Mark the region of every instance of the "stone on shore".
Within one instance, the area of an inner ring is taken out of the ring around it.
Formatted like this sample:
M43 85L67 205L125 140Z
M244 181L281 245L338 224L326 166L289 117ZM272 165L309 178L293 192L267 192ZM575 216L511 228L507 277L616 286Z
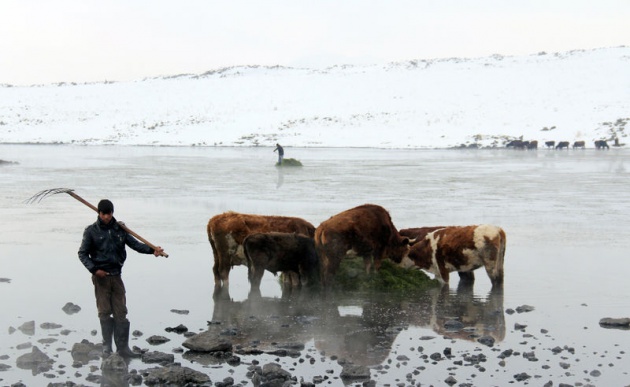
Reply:
M201 352L221 352L232 351L233 345L232 343L224 338L217 336L215 332L206 331L198 334L187 339L182 345L189 350Z

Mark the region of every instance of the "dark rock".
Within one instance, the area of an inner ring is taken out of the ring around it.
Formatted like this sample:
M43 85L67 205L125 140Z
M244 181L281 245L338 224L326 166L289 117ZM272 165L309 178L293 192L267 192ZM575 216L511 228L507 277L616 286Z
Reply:
M182 310L174 309L169 310L173 313L183 315L188 315L189 313L189 311L187 310Z
M606 328L629 329L630 329L630 318L607 318L609 317L600 319L599 323L602 327Z
M173 366L153 368L145 370L146 375L144 378L144 383L149 386L158 385L170 386L199 385L205 384L210 382L210 377L203 373L190 368L177 365L171 365Z
M134 330L132 333L132 336L135 337L139 337L143 336L143 332L142 332L138 330Z
M52 323L46 322L41 324L40 323L40 328L45 329L57 329L62 327L62 325L56 323Z
M169 327L165 328L165 331L168 332L174 332L179 334L184 333L188 331L188 328L185 326L181 324L176 327Z
M489 336L483 336L476 340L480 343L489 347L493 347L495 340L493 337Z
M81 312L81 307L77 305L70 302L67 302L62 309L66 314L71 315L79 312L80 310Z
M115 352L101 362L101 370L105 371L109 371L121 373L128 373L128 365L120 355Z
M450 386L451 386L457 383L457 381L452 375L446 378L444 382Z
M517 323L514 324L514 329L517 330L524 330L527 326L528 325L524 325Z
M5 371L6 371L12 368L11 366L6 364L0 363L0 372Z
M516 310L517 313L523 313L530 312L534 310L534 307L532 306L527 305L523 305L516 308Z
M530 378L531 378L531 376L524 372L514 375L514 377L515 379L520 382L520 381L524 381Z
M7 278L0 278L0 283L10 283L11 281L11 279Z
M461 322L456 320L449 320L445 322L444 327L447 331L458 331L463 329L465 325Z
M343 366L340 376L344 381L362 379L370 379L371 376L369 368L361 365L347 364Z
M28 342L26 343L18 344L16 347L16 349L20 350L29 349L27 348L32 348L32 343Z
M144 363L153 363L166 364L170 364L174 363L174 355L161 352L153 351L155 352L147 352L142 354L141 358Z
M154 335L146 339L147 342L152 345L158 345L163 344L170 341L171 340L163 336Z
M34 375L42 372L46 372L52 369L52 364L54 361L41 351L35 346L32 349L31 353L29 353L19 356L16 361L17 367L23 369L28 369L32 371Z
M182 345L189 350L201 352L219 352L232 351L233 346L232 342L227 340L223 337L219 337L213 332L206 331L198 334L187 339Z

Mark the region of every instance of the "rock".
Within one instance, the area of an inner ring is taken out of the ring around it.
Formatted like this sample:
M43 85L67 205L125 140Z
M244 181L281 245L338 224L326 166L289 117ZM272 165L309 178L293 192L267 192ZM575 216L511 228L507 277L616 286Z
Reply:
M444 382L450 386L451 386L457 383L457 381L452 375L446 378Z
M489 336L483 336L476 340L480 343L489 347L493 347L495 340L493 337Z
M154 335L146 339L147 342L152 345L159 345L170 341L171 340L163 336Z
M6 364L0 363L0 372L9 370L10 368L11 370L11 366Z
M29 321L24 323L19 327L18 328L23 334L31 336L35 334L35 322L33 321Z
M232 342L227 340L223 337L219 337L213 332L206 331L198 334L187 339L182 345L189 350L203 352L219 352L232 351L233 346Z
M168 332L174 332L179 334L184 333L188 331L188 328L185 326L181 324L176 327L169 327L165 328L165 331Z
M0 283L10 283L11 281L11 279L7 278L0 278Z
M520 381L524 381L530 378L531 378L531 376L524 372L514 375L514 377L515 379L520 382Z
M210 378L208 375L190 368L177 365L171 365L173 366L153 368L145 370L146 375L143 382L147 385L163 385L167 386L202 385L210 383Z
M173 313L183 315L188 315L189 313L189 311L187 310L183 310L171 309L170 311Z
M79 343L74 344L71 350L71 355L74 361L79 363L86 364L91 360L96 360L100 359L102 351L102 344L95 344L88 341L84 339Z
M361 365L346 364L342 369L340 376L344 381L354 380L361 379L370 379L371 376L369 368Z
M279 364L275 363L267 363L260 369L256 369L252 377L252 382L255 386L259 385L270 386L283 386L285 382L290 381L291 379L291 374L287 371L282 368Z
M45 322L45 323L40 324L40 328L45 329L57 329L62 327L62 325L54 323Z
M16 361L18 368L25 369L31 369L34 375L42 372L46 372L53 368L51 364L55 362L35 346L32 349L31 353L29 353L19 356Z
M122 357L115 352L101 362L101 370L106 371L110 371L120 373L128 373L128 367L126 363Z
M144 363L150 363L169 364L173 364L175 359L173 354L169 354L161 352L153 351L155 352L147 352L143 354L141 358Z
M81 307L77 305L70 302L67 302L62 309L66 314L71 315L79 312L80 310L81 312Z
M516 308L516 310L517 313L523 313L530 312L534 310L534 307L532 306L527 305L523 305Z
M446 330L452 332L461 330L464 328L464 324L462 322L455 320L449 320L445 322L444 327Z
M629 329L630 329L630 318L612 318L606 317L608 318L604 318L600 319L599 323L602 327L606 328Z

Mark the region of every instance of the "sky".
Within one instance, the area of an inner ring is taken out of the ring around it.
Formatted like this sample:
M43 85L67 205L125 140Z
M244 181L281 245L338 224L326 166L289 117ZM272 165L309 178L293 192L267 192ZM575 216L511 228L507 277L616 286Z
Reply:
M0 84L23 85L62 82L91 82L136 80L148 77L195 73L237 65L278 65L298 67L324 67L343 64L374 64L414 59L487 56L495 54L517 55L630 45L630 0L485 0L473 1L435 0L347 0L271 0L267 1L247 0L214 1L114 0L105 1L87 0L1 0L0 5Z

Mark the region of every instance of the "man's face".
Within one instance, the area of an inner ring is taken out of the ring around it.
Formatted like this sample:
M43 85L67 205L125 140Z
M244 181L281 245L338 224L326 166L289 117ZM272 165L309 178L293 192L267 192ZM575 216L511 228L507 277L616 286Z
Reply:
M99 212L99 217L101 221L105 224L109 224L112 219L113 215L113 213L107 213Z

